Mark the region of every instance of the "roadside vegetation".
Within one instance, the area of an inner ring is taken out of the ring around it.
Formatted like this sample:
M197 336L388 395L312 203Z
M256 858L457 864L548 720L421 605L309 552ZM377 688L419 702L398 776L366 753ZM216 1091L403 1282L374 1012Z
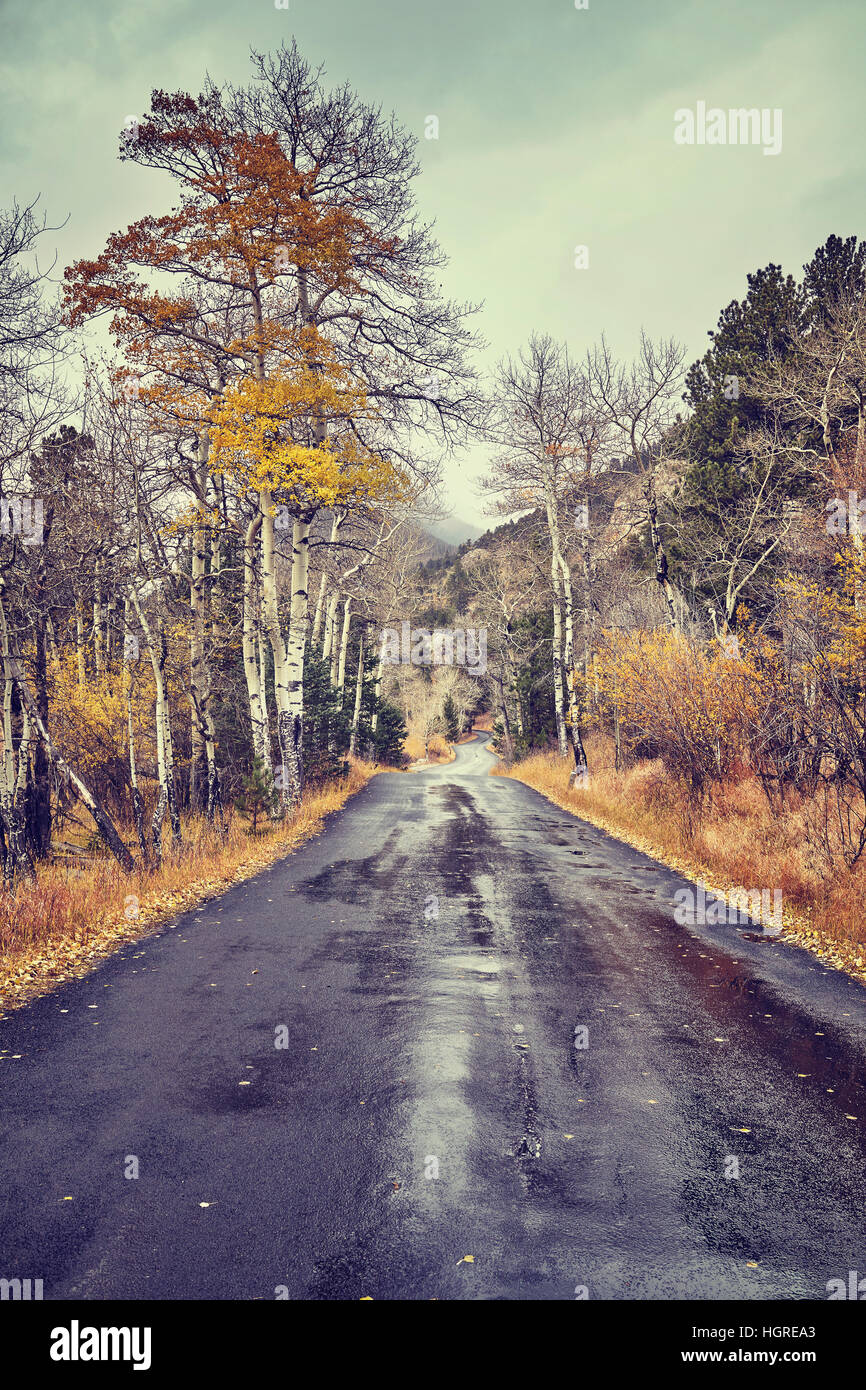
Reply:
M405 616L406 577L429 548L420 520L431 510L442 456L459 445L477 419L480 395L470 362L472 306L451 304L441 293L442 252L415 214L415 143L394 121L346 87L331 91L293 44L253 58L249 84L206 84L200 93L154 91L147 111L120 130L118 153L142 192L139 216L66 269L60 296L49 274L52 221L35 203L0 209L0 793L0 969L6 1002L45 975L57 980L95 954L293 847L380 766L406 766L407 717L434 757L447 756L453 701L440 730L423 697L387 683L379 632Z
M232 812L218 840L204 816L182 818L183 841L166 849L159 864L138 867L128 875L106 854L82 853L41 868L37 880L24 891L0 894L0 1012L92 969L97 962L124 943L137 940L184 911L224 892L231 884L252 876L321 831L326 817L343 806L379 769L352 759L345 777L305 791L300 806L282 820L267 819L253 832L251 818Z
M688 368L678 343L642 334L633 360L618 361L605 341L578 351L539 334L498 366L488 426L492 459L486 482L492 510L507 519L453 556L424 563L422 603L445 607L447 621L486 625L488 662L484 683L494 718L494 743L508 770L569 807L718 887L781 891L790 928L858 973L866 944L866 591L866 243L832 235L816 251L798 279L772 264L747 276L747 295L723 309L705 355Z

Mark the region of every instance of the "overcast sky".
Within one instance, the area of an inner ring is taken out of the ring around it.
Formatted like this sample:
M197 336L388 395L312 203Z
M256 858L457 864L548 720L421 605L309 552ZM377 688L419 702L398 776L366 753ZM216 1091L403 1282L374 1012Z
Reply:
M798 0L591 0L585 11L566 0L294 0L276 10L274 0L0 0L0 200L28 200L38 193L51 219L68 225L51 237L61 265L101 249L109 233L170 202L161 176L117 161L118 132L127 117L144 111L152 88L198 90L206 70L215 81L247 79L249 48L268 49L294 34L308 59L323 62L334 85L348 79L366 99L390 109L421 140L417 197L450 259L444 286L454 297L486 301L477 323L489 342L489 360L518 348L533 330L551 332L580 354L604 329L617 352L630 355L642 325L653 336L675 334L697 357L724 304L744 293L746 273L773 260L795 274L829 233L866 235L864 161L863 0L816 4ZM782 152L767 156L760 145L676 145L674 112L701 103L718 108L752 107L782 111ZM449 497L458 516L486 525L472 480L484 460L478 451L448 467ZM438 116L439 140L424 139L425 119ZM575 269L577 245L588 246L589 268Z

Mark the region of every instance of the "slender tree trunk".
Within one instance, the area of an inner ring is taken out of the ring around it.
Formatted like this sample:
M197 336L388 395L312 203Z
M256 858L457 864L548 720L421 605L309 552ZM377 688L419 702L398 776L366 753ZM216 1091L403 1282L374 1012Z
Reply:
M564 620L563 667L561 675L568 714L564 731L569 735L575 764L575 769L570 778L570 786L586 769L586 758L581 729L581 712L575 684L574 635L574 607L570 568L562 550L556 498L547 506L547 516L551 542L553 570L558 572L561 587L558 592L562 600ZM560 735L560 752L562 747Z
M564 711L565 703L562 658L562 611L558 593L556 591L553 604L553 678L556 724L559 754L562 758L568 756L568 742Z
M220 797L219 773L216 764L216 749L211 709L212 679L209 645L211 626L211 600L212 584L208 582L209 533L211 529L207 516L207 492L209 441L207 430L200 437L197 457L196 502L197 511L192 538L191 588L192 623L190 664L191 746L190 799L192 810L206 809L209 821L213 820L215 806Z
M144 808L138 782L135 746L135 735L132 708L132 679L129 660L126 661L124 672L124 679L127 719L129 769L134 819L142 860L147 861L147 842L144 823Z
M514 758L514 744L508 707L507 693L502 675L495 679L499 697L499 707L502 715L503 729L503 735L505 746L505 760L510 764Z
M583 718L582 703L577 694L577 672L575 660L574 627L574 610L571 580L568 564L564 556L560 555L565 601L565 644L564 653L565 677L567 684L568 724L575 763L575 769L570 780L572 785L576 777L586 772L587 764L585 749L582 737L582 722Z
M650 473L647 479L645 491L650 529L650 535L655 561L655 577L663 593L669 622L672 630L676 632L679 628L675 598L675 591L668 576L668 562L658 527L658 512L654 474Z
M505 645L503 654L504 676L506 684L505 697L510 692L514 691L515 715L518 735L522 740L524 733L524 727L522 707L515 676L513 661L509 650Z
M318 595L314 613L311 634L311 648L318 646L322 626L322 622L325 610L325 597L327 590L328 578L327 574L323 572L320 578Z
M310 522L296 520L293 532L293 549L290 629L287 654L288 692L288 731L292 761L293 780L291 790L292 805L297 805L300 801L303 788L303 681L307 625L309 542ZM281 746L286 747L286 740L281 738Z
M101 677L103 670L102 632L102 597L101 580L98 562L95 570L93 611L93 625L94 669L97 679Z
M331 655L333 644L334 621L338 600L338 595L335 590L328 598L325 608L323 628L322 647L321 653L323 661L328 661Z
M50 766L44 744L41 739L36 739L33 750L33 775L28 794L26 820L27 837L34 857L38 859L44 858L50 850L52 824L51 801ZM34 637L34 681L35 697L44 725L48 725L48 695L46 637L46 620L40 602L37 607Z
M205 715L206 724L205 735L205 753L207 769L207 794L206 813L208 821L213 824L219 816L221 822L223 817L222 788L216 754L215 728L209 700Z
M267 646L265 638L265 624L262 616L257 636L257 645L262 718L262 740L267 759L270 763L271 738L270 731L270 715L268 706L267 687Z
M339 655L339 645L337 641L337 613L339 602L339 591L335 590L331 595L328 601L326 623L326 629L322 656L324 661L330 661L330 679L332 687L336 687Z
M584 689L589 692L592 666L592 654L594 647L595 610L594 605L594 572L588 535L584 533L581 539L581 554L583 577L583 659ZM597 689L594 707L597 713Z
M288 641L284 640L279 621L275 571L273 502L270 492L262 492L259 497L262 516L262 571L263 605L274 665L274 679L282 776L281 800L286 809L293 809L300 803L303 787L303 683L308 597L307 589L310 521L299 518L294 520L291 577L291 603Z
M356 756L363 689L364 663L364 641L362 632L359 638L359 650L355 697L349 749L350 756Z
M378 708L381 696L381 689L383 677L385 637L383 636L376 667L374 690L374 703L373 712L371 720L371 731L375 735L378 725Z
M190 678L189 699L191 716L190 725L190 751L189 794L190 808L193 813L200 811L202 802L201 771L204 742L203 727L204 635L205 539L200 510L193 527L192 544L190 601L191 607L190 656Z
M32 878L33 870L27 852L24 828L20 812L19 791L22 755L27 756L26 748L19 749L19 763L17 771L13 737L12 702L14 683L11 667L8 633L4 618L2 635L4 686L3 713L3 753L0 762L0 814L2 818L7 849L4 865L4 883L7 888L12 888L17 877ZM26 785L26 767L24 773Z
M15 788L15 794L16 804L22 804L26 796L29 779L29 762L32 733L32 724L26 706L22 704L21 708L22 724L22 730L18 753L18 767Z
M167 803L167 791L164 782L160 781L159 792L151 824L151 836L154 854L157 864L162 863L162 829ZM163 743L159 726L157 732L158 757L162 755Z
M152 824L152 838L155 852L159 860L162 851L161 834L162 820L167 808L171 824L173 840L176 845L181 844L181 828L174 781L173 746L165 678L165 668L167 657L167 643L162 617L158 616L155 635L134 589L131 596L147 645L155 682L155 716L158 774L160 790Z
M344 601L344 616L340 643L336 687L340 693L342 703L343 693L345 686L346 661L351 619L352 597L348 595Z
M83 690L86 685L86 675L84 641L83 598L76 592L75 599L77 676L79 688Z
M258 591L255 546L261 530L262 518L261 512L247 526L244 543L244 583L242 648L244 669L248 699L253 757L259 759L266 776L273 777L263 678L259 658L259 643L262 605L258 602Z
M311 646L315 646L318 642L323 618L325 614L325 598L328 587L328 575L324 570L320 578L318 597L314 613L311 635ZM344 518L340 513L334 513L332 519L329 545L334 546L337 542L341 525Z
M54 623L49 611L45 619L46 646L52 660L56 662L59 660L59 651Z

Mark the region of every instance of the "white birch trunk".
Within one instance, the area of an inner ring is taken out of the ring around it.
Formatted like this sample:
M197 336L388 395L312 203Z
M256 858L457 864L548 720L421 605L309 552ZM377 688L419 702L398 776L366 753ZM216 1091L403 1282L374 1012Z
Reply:
M258 641L261 635L255 548L262 525L261 513L248 524L244 540L244 578L242 652L249 709L253 757L259 759L266 777L273 778L267 715Z
M344 616L340 643L336 687L341 694L341 699L345 686L345 678L347 651L351 621L351 611L352 597L348 595L344 601Z
M173 750L165 675L165 666L167 654L165 633L162 618L158 619L155 634L141 605L136 592L132 590L131 599L143 631L151 662L155 686L155 724L156 730L159 795L152 822L152 839L157 859L162 857L161 827L164 814L168 810L174 844L181 844L181 831L174 779Z
M303 682L308 598L309 522L296 518L293 527L290 622L288 641L284 640L279 621L275 568L273 503L270 492L264 491L259 495L262 518L262 571L263 605L268 636L274 661L274 678L281 766L281 798L285 809L293 809L300 803L303 787Z
M356 757L363 689L364 659L364 643L362 634L359 639L359 651L354 708L351 729L349 752L350 756Z

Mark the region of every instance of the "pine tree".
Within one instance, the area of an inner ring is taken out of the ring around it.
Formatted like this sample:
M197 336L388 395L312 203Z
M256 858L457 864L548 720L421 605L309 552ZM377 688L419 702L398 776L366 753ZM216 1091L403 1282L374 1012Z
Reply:
M455 742L459 739L461 732L457 708L452 696L448 693L443 705L443 717L445 725L446 736L451 743Z
M807 298L807 314L812 323L824 322L827 308L847 293L862 294L866 285L866 243L858 242L855 235L844 240L832 234L823 246L819 247L810 261L804 267L804 288Z
M235 801L236 808L252 818L251 832L254 836L257 831L257 823L259 816L271 813L275 808L275 799L273 791L273 778L257 755L254 760L249 775L243 779L241 795Z
M407 730L403 716L397 706L387 700L379 700L378 705L378 717L375 733L371 735L371 746L373 755L376 761L392 766L400 766L404 760L404 742Z
M305 780L315 784L341 775L342 763L349 746L350 730L350 712L342 706L339 693L331 684L329 664L314 653L309 653L305 662L304 681L304 706L307 712L303 755Z
M684 430L684 442L693 465L691 479L695 491L729 489L734 496L740 488L735 438L761 417L761 406L747 396L745 385L749 372L772 356L783 357L791 350L805 317L805 296L790 274L784 275L780 266L772 264L747 276L748 291L744 301L733 301L721 312L716 329L708 332L713 346L687 372L684 399L694 411Z

